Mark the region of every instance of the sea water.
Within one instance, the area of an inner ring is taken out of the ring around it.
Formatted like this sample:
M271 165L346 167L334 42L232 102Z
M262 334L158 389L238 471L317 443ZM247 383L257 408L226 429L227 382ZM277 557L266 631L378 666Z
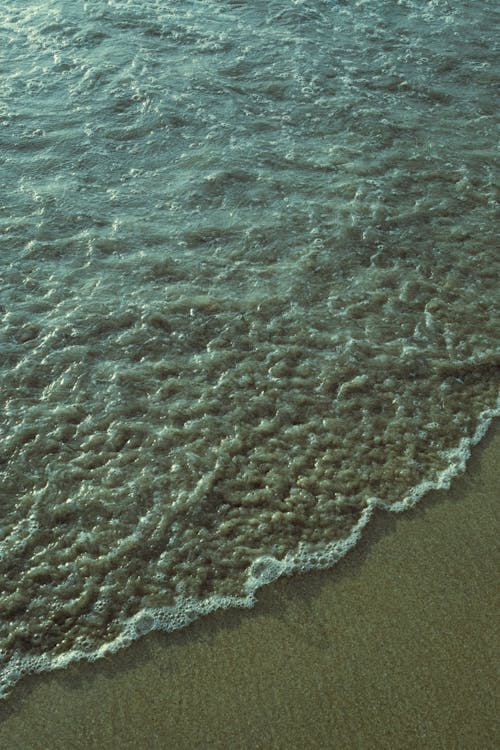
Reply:
M499 410L499 256L496 233L495 150L498 7L487 0L453 3L446 0L175 0L3 0L0 10L0 305L1 472L0 477L0 690L3 696L22 674L100 656L155 628L174 629L219 606L252 605L256 588L286 573L331 565L354 544L376 505L399 511L415 503L429 488L447 486Z

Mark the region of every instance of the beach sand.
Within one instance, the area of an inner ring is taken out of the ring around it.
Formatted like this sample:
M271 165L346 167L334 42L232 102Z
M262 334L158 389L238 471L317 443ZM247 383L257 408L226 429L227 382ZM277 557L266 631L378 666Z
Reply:
M498 610L497 585L500 482L500 423L498 419L469 461L467 473L455 479L449 492L432 492L415 510L399 516L379 512L357 547L332 570L281 580L259 591L255 609L218 612L177 633L151 635L122 652L93 664L80 664L63 671L26 678L0 706L0 746L9 750L164 750L209 750L215 748L240 750L386 750L413 749L488 750L500 747L500 733L495 721L495 698L498 693Z

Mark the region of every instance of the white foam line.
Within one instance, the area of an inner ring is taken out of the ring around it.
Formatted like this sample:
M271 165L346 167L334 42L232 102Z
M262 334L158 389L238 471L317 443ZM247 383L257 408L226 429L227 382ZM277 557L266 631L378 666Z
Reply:
M237 607L251 607L256 603L255 593L259 588L285 575L290 575L295 572L331 568L352 549L360 539L363 530L377 508L397 513L413 507L431 490L449 489L452 479L464 471L472 449L485 435L493 419L500 416L500 394L496 408L486 410L480 414L478 427L471 438L461 440L459 446L450 453L450 464L440 475L438 481L425 481L413 488L403 500L391 505L376 497L370 499L358 522L348 537L325 546L321 552L308 552L301 544L295 552L288 553L282 562L270 556L258 558L250 566L245 596L239 597L233 596L219 597L214 595L203 601L186 598L178 606L158 609L142 610L124 623L123 630L114 641L103 645L89 653L75 650L56 656L43 655L30 657L15 653L0 673L0 699L6 698L13 686L25 675L65 668L72 663L80 661L94 661L130 645L133 641L154 630L168 632L182 628L200 617L216 610Z

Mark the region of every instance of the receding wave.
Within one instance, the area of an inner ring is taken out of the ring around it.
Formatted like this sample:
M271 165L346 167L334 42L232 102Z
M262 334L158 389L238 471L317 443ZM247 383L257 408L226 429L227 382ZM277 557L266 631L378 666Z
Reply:
M9 176L2 213L0 387L2 403L0 475L0 696L24 674L99 657L154 629L176 629L219 607L252 606L258 587L296 571L332 566L358 539L375 506L402 512L432 488L447 487L500 409L499 286L494 175L496 110L491 101L492 66L495 56L491 3L473 3L464 11L413 2L211 2L97 2L62 10L60 2L14 4L6 0L0 14L6 45L1 149Z

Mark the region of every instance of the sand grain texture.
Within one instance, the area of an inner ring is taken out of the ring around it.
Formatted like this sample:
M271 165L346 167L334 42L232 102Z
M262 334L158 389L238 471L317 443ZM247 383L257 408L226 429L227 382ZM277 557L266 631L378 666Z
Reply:
M11 750L141 750L174 747L178 750L238 748L242 750L288 750L296 748L349 750L411 748L422 750L494 750L500 742L494 714L498 691L496 570L498 566L498 518L500 435L498 420L481 445L474 450L466 475L456 478L449 492L433 492L416 510L397 517L379 513L356 549L333 570L280 581L260 591L255 610L220 612L178 633L150 636L114 657L91 665L76 665L63 672L29 678L19 685L0 709L0 745Z

